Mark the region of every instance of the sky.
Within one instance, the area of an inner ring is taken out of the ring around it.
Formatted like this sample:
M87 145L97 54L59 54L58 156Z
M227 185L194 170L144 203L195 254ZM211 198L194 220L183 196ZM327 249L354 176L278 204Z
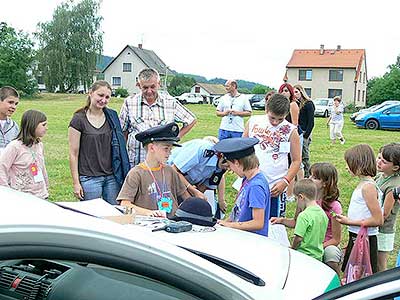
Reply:
M102 0L100 14L104 18L102 23L104 55L115 56L128 44L135 46L142 42L143 48L152 50L172 69L182 73L201 75L209 79L217 77L231 79L242 79L256 82L277 88L282 82L286 67L294 49L318 49L322 43L326 49L332 49L339 45L344 49L366 49L367 70L368 78L382 76L400 53L400 36L399 23L400 1L396 0L367 1L351 0L322 1L318 0L293 0L277 1L255 0L242 1L230 0L204 0L200 1L182 0L127 0ZM58 0L1 0L0 22L5 22L16 29L31 33L35 31L37 23L50 21L55 8L64 1Z

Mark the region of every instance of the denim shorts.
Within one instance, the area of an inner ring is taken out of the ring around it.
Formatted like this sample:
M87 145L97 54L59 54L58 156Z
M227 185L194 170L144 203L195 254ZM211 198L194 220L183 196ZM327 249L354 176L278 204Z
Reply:
M114 205L118 204L116 199L120 190L120 186L116 181L113 174L109 175L101 176L79 176L81 185L84 193L84 200L89 200L99 198L101 198L111 204Z

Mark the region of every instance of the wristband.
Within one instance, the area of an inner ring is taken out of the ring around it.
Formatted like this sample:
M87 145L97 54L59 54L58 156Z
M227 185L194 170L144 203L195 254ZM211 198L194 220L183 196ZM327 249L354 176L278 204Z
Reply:
M186 190L188 190L191 185L189 182L186 186Z
M282 179L286 184L288 187L290 183L289 182L284 176Z
M288 182L288 185L291 181L291 179L290 181L288 176L284 176L283 178Z

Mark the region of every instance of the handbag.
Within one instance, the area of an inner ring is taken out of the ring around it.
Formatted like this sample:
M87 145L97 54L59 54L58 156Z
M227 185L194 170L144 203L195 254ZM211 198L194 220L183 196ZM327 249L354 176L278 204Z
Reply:
M371 275L372 275L372 269L370 259L369 245L368 232L367 227L362 226L358 234L350 254L345 270L344 275L345 283L349 283Z

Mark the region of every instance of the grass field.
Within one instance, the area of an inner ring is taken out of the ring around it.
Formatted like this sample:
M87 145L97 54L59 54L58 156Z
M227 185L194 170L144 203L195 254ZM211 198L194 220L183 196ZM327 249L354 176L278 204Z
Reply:
M68 148L67 129L74 111L83 106L86 100L86 96L82 95L58 94L42 94L39 98L30 100L22 99L13 118L19 122L23 112L28 109L35 109L43 111L48 117L49 130L44 139L45 149L46 165L50 181L50 201L75 201L72 192L72 182L69 169L68 158ZM340 198L344 211L346 213L353 188L357 185L357 180L349 175L345 168L344 151L348 148L360 143L367 143L372 146L376 153L381 146L387 143L400 140L400 132L390 131L372 131L356 128L350 121L346 114L343 133L346 140L345 146L339 143L332 145L329 140L329 130L326 126L326 118L316 118L311 147L311 162L329 162L335 165L339 173ZM189 109L196 114L198 121L196 125L183 141L210 135L217 135L220 119L215 116L215 106L205 105L188 105ZM227 194L226 199L229 204L228 208L231 210L236 192L230 187L234 178L233 174L228 174ZM395 249L390 257L389 266L394 266L396 255L399 251L400 243L399 235L396 236ZM113 98L109 106L119 111L123 99ZM288 216L292 215L296 204L290 203L288 207ZM347 242L346 226L343 226L343 245ZM397 222L397 228L399 233L400 222ZM257 114L264 113L258 110Z

